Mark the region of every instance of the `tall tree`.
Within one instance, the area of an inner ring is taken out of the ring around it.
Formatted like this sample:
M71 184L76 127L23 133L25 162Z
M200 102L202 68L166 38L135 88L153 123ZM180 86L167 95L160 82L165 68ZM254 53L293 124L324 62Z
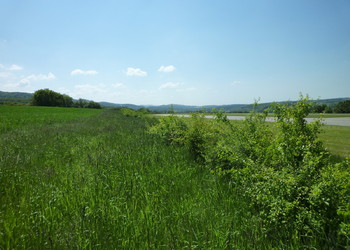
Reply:
M33 94L32 101L31 100L32 105L37 106L51 106L68 107L72 106L73 100L72 98L66 95L63 95L54 91L47 89L42 89L37 91Z
M346 100L346 101L339 102L334 109L334 112L337 113L350 113L350 100Z

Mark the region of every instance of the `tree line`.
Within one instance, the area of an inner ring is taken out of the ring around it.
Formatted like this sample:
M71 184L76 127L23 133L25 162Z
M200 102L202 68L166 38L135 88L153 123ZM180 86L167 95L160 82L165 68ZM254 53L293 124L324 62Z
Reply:
M312 107L311 110L312 113L350 113L350 100L347 100L339 102L338 101L337 105L332 108L332 107L325 104L317 104Z
M36 106L42 106L63 107L69 107L86 108L90 108L101 109L102 108L100 104L93 101L89 101L81 99L74 101L73 98L67 95L56 92L49 89L40 89L35 92L31 100L31 105Z

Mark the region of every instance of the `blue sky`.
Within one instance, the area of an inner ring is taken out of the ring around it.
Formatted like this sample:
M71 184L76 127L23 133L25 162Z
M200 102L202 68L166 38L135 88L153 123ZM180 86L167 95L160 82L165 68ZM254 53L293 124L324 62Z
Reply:
M290 100L298 99L300 92L313 98L350 97L350 0L249 0L245 1L223 0L170 0L86 1L12 0L0 0L0 91L33 92L42 88L48 88L74 97L118 103L149 104L157 105L174 103L192 105L253 103L257 98L262 102Z

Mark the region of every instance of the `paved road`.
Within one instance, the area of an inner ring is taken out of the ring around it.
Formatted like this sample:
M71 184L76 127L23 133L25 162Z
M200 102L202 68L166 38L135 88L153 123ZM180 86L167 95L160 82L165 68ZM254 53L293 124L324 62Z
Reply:
M337 118L324 118L322 122L326 125L331 125L346 126L350 126L350 117L341 117ZM245 118L245 116L227 116L228 119L233 120L244 120ZM272 122L276 121L275 120L274 118L268 116L267 121ZM318 119L316 118L307 118L305 119L309 122L311 122ZM211 115L207 115L206 118L213 118L213 116ZM176 115L178 116L189 117L189 115ZM159 116L167 116L167 114L163 114Z
M323 124L328 125L348 126L350 126L350 117L341 117L337 118L324 118L322 121ZM246 118L243 116L228 116L228 119L233 120L243 120ZM276 121L275 120L274 118L268 116L267 121L272 122ZM306 118L307 121L310 122L317 120L317 118ZM213 117L209 117L207 118L211 118Z

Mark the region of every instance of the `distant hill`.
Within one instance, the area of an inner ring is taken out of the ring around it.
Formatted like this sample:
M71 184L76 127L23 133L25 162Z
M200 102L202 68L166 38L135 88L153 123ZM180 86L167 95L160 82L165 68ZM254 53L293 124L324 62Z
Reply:
M350 100L350 98L334 98L332 99L325 99L317 100L316 102L319 104L325 104L333 108L334 106L335 108L336 104L342 101Z
M30 99L33 95L32 93L16 92L4 92L0 91L0 98L11 98L26 99Z
M253 104L241 104L219 105L212 105L196 106L175 104L161 105L145 105L123 104L119 104L107 102L98 102L104 107L116 107L120 108L122 107L126 108L135 109L146 108L152 111L162 113L166 113L172 110L179 113L194 112L202 111L205 112L210 112L214 108L221 110L225 112L238 113L243 113L250 112L253 108ZM18 103L22 104L29 103L33 95L32 93L14 92L4 92L0 91L0 104L5 104ZM325 104L333 108L339 102L347 100L350 100L350 96L346 98L338 98L326 99L314 100L318 104ZM268 103L262 103L257 105L257 111L262 111L271 106L272 102ZM286 101L281 103L292 103L297 101Z
M152 111L163 113L169 112L172 108L176 112L180 113L193 112L203 111L204 112L211 112L214 107L219 110L223 110L224 112L237 113L245 113L250 112L253 108L254 104L241 104L219 105L214 105L194 106L186 105L172 104L167 105L151 106L137 106L136 109L144 107ZM316 101L317 104L325 104L333 108L339 102L347 100L350 100L350 97L346 98L335 98L331 99L313 100L309 101ZM258 104L256 108L258 112L260 112L271 106L274 103L272 102L268 103L262 103ZM294 103L297 101L285 101L280 103Z
M136 109L134 110L142 108L145 106L141 106L132 104L118 104L107 102L98 102L104 107L110 107L121 108L121 107L125 108Z
M19 92L6 92L0 91L0 104L14 104L18 103L19 104L25 104L29 103L31 98L32 98L33 94L29 93Z

